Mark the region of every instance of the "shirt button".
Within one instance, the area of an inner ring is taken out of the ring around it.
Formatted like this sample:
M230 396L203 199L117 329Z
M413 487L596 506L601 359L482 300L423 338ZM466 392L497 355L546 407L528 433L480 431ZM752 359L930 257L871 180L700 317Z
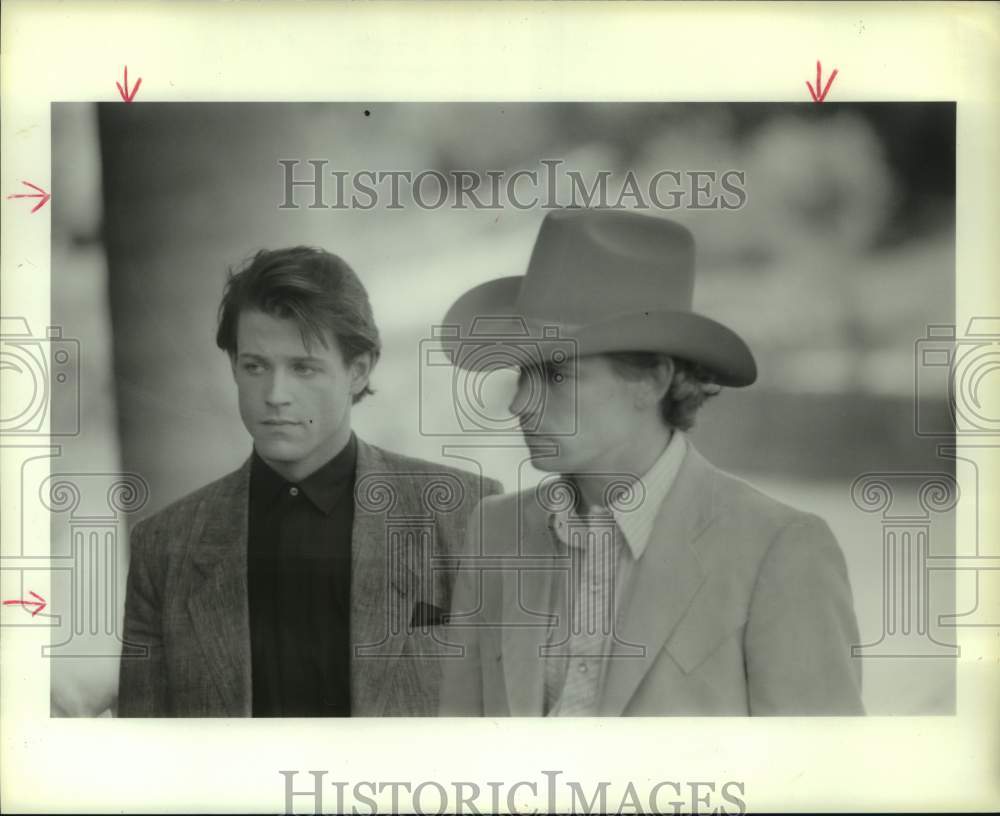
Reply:
M587 673L588 669L588 667L586 663L582 663L578 664L578 671L581 673Z
M300 493L298 488L294 486L290 488L289 492L292 497L296 496Z

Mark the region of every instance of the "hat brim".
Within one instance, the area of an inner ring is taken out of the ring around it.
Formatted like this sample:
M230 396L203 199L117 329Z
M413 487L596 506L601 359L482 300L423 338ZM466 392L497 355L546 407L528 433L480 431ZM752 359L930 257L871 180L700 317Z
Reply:
M602 321L581 326L573 326L523 313L516 305L523 277L509 276L484 283L463 294L449 309L444 320L446 330L441 343L448 350L455 365L472 371L516 366L528 348L531 359L560 359L569 354L577 356L605 353L643 351L664 353L698 363L713 371L720 386L743 387L752 384L757 379L757 367L749 347L735 332L717 321L693 312L655 310L616 315Z

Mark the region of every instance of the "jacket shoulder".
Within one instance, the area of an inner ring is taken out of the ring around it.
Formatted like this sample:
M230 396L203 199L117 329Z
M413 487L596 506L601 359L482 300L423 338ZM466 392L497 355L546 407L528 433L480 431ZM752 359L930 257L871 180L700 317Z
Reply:
M161 509L137 522L133 529L133 536L137 537L154 535L162 531L185 526L194 518L196 512L206 501L210 502L222 495L230 493L240 481L246 464L237 469L202 486L170 503Z
M482 496L486 497L503 491L501 483L495 479L458 467L402 454L371 445L385 462L392 473L399 475L411 475L417 478L431 478L436 475L444 475L456 478L467 488L472 490L473 495L479 497L479 489L482 485Z
M820 517L792 506L769 495L748 481L713 466L714 480L712 499L718 506L714 509L751 521L755 524L777 530L790 525L821 521Z
M709 515L718 518L729 517L743 524L748 523L759 530L775 533L791 525L825 523L819 516L796 508L767 494L749 482L717 467L703 459L706 467L704 473L710 480L697 489L698 496L709 503ZM544 513L536 487L528 487L516 492L483 497L483 510L499 516L508 516L514 514L530 517L535 514ZM671 490L677 489L676 483Z
M712 499L716 505L714 512L715 522L711 527L713 535L707 537L714 545L705 542L698 548L707 564L726 562L734 572L745 572L747 579L755 580L759 571L765 564L798 563L815 567L825 563L843 564L843 555L835 536L826 521L818 515L796 508L765 493L740 477L716 469L713 480Z

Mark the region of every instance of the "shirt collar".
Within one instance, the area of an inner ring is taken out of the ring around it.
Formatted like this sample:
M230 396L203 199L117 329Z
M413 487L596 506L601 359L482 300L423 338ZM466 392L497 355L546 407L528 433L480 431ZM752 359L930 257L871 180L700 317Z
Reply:
M612 502L610 510L615 522L621 531L634 558L640 558L648 545L658 512L673 484L684 458L687 446L685 436L681 430L674 430L670 440L662 453L646 474L638 479L643 489L634 495L638 502L627 499L620 503ZM570 516L570 509L564 509L550 514L550 525L564 544L568 544L567 526ZM597 509L606 515L607 510Z
M299 482L289 482L266 463L254 448L251 466L251 502L256 506L269 506L278 496L294 487L300 490L324 514L331 516L346 487L353 490L357 453L356 436L352 433L348 442L342 450L321 467Z

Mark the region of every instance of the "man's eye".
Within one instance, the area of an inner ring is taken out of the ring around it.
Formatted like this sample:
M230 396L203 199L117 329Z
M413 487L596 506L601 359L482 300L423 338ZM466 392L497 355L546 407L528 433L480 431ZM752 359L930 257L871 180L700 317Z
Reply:
M309 375L315 373L316 369L312 366L304 364L299 364L295 366L295 371L300 374Z
M536 383L543 382L547 384L561 384L566 378L562 370L555 367L547 365L533 368L523 367L519 370L518 385L522 387L526 383Z
M262 366L258 363L252 362L247 362L243 364L243 370L249 373L258 373L262 370Z

